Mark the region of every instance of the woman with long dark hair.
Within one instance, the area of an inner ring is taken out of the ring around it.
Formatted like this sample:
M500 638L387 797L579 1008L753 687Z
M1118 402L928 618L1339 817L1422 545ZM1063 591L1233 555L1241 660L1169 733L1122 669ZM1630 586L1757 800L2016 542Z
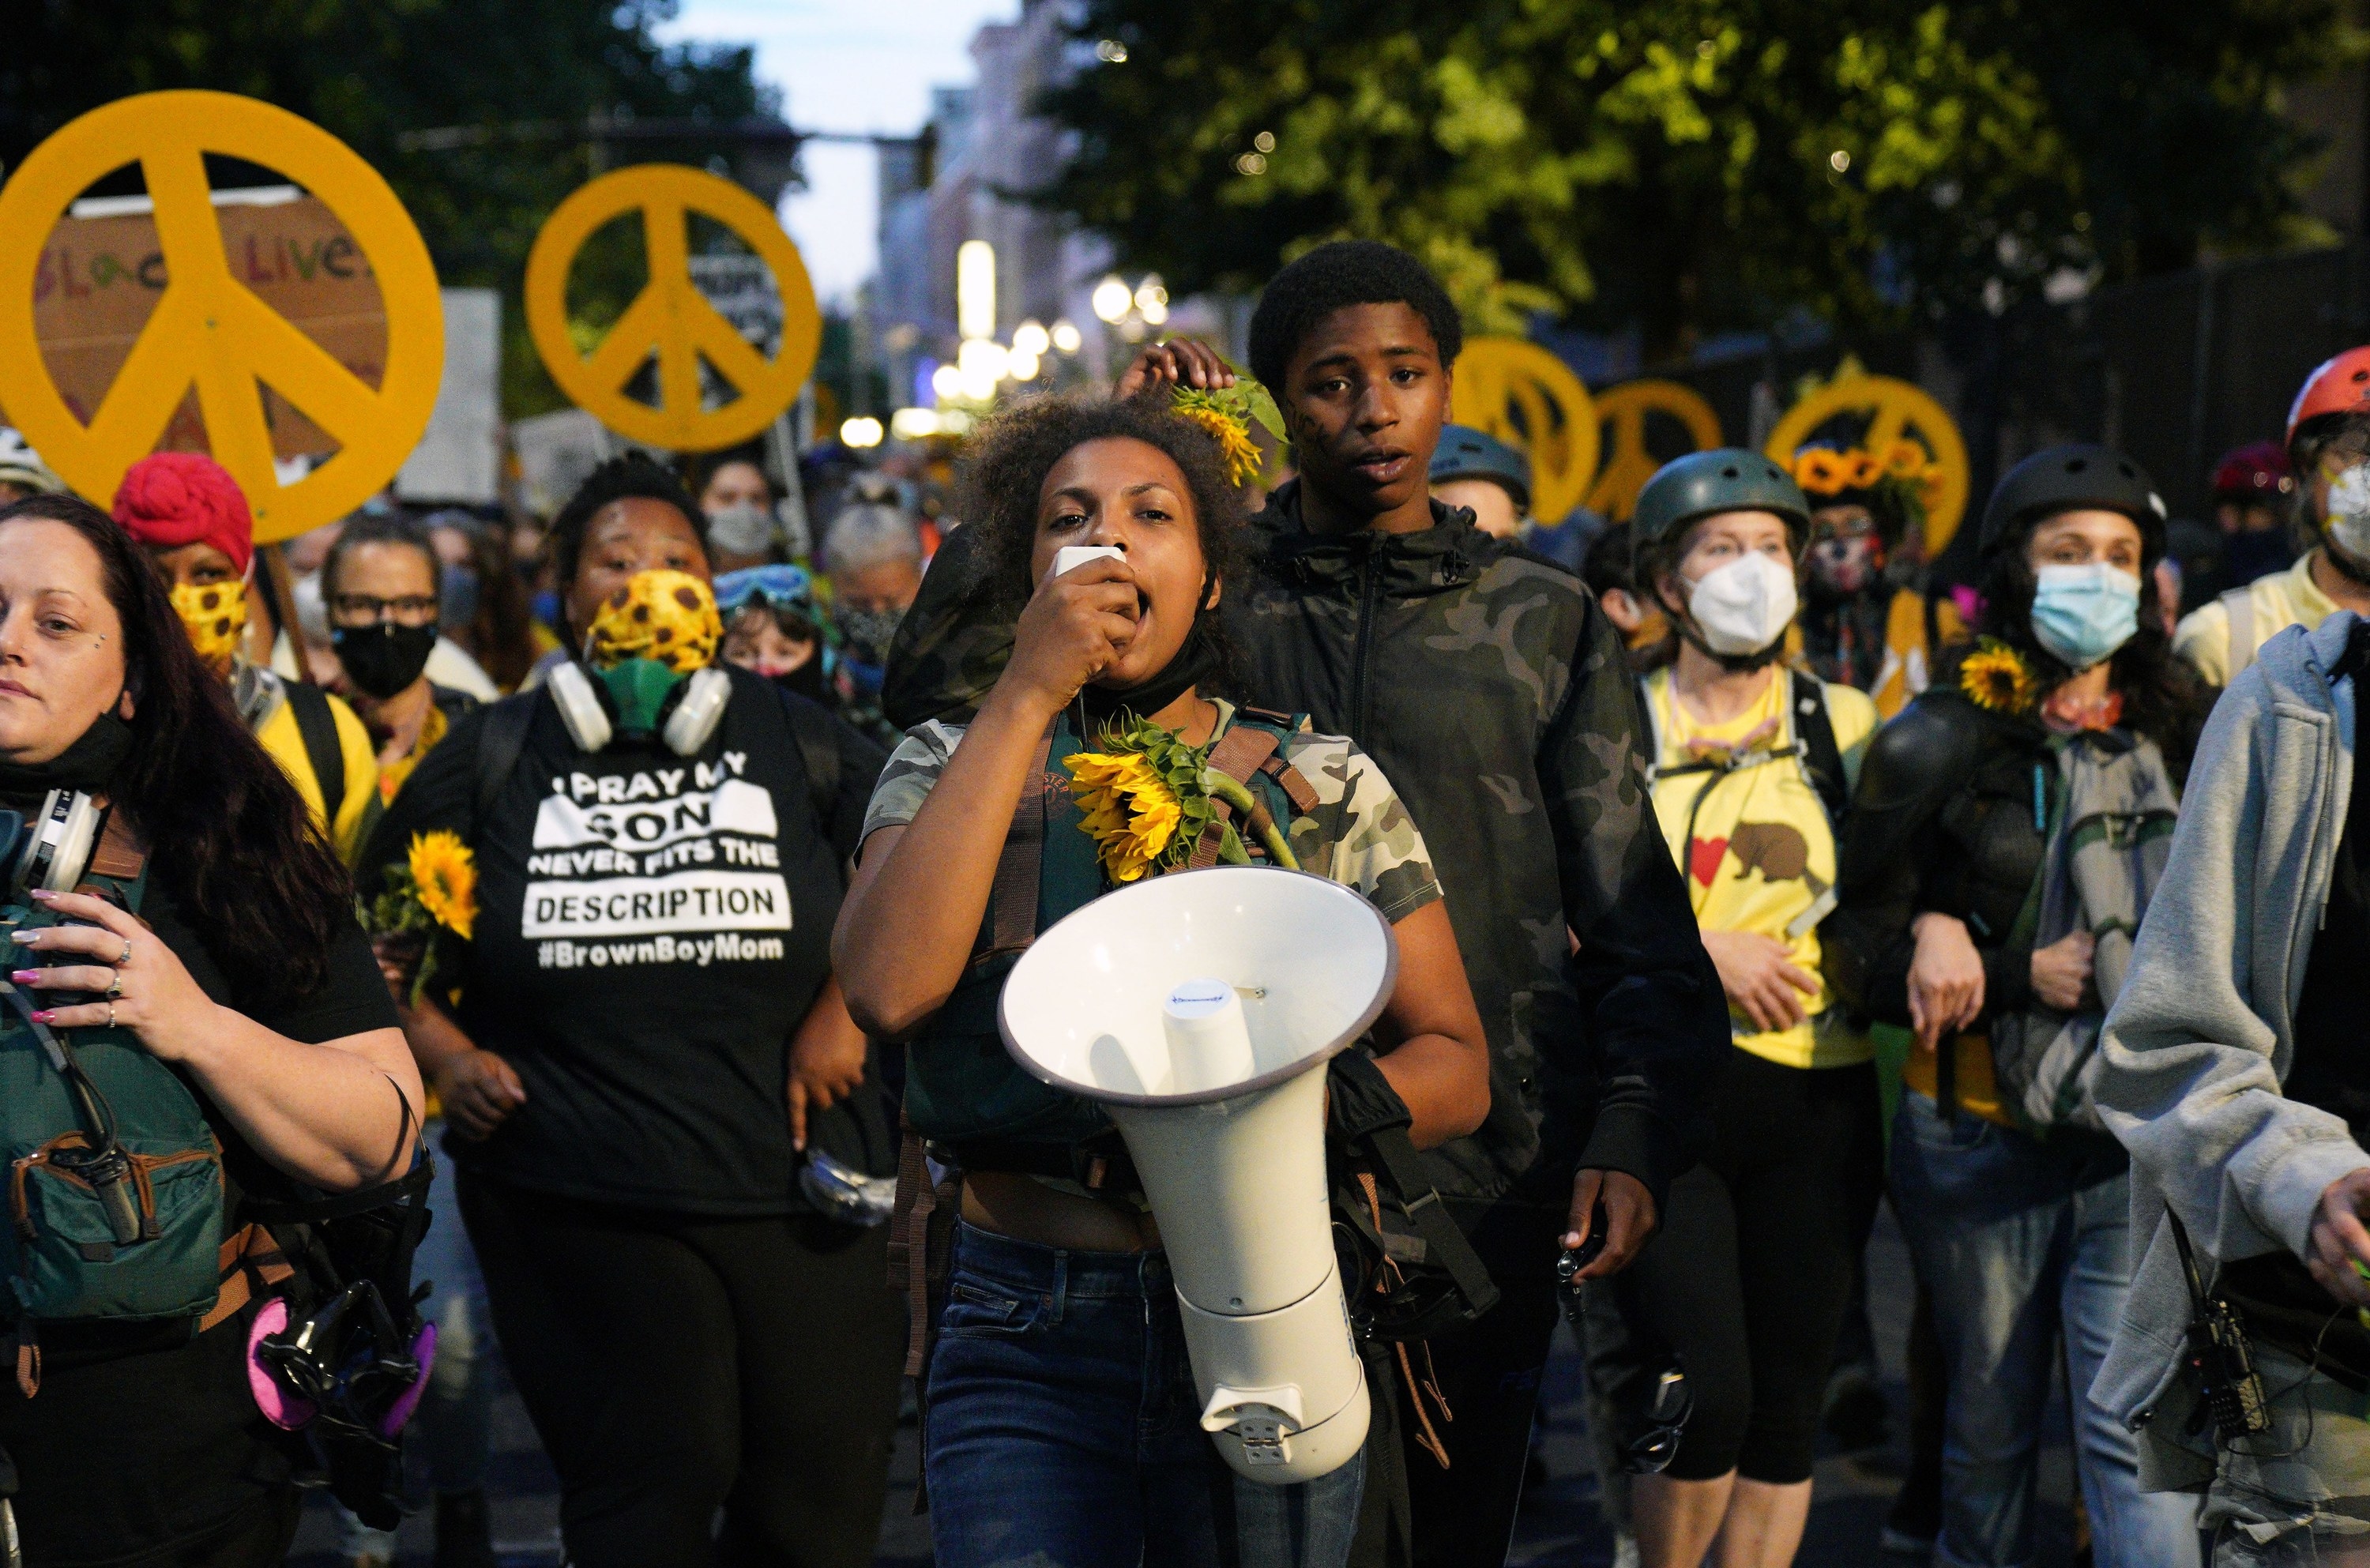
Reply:
M2035 1457L2060 1330L2075 1410L2078 1467L2100 1568L2196 1562L2194 1512L2179 1497L2139 1492L2134 1438L2088 1397L2130 1287L2128 1164L2093 1103L2099 1028L2122 983L2136 928L2162 870L2195 721L2192 683L2172 658L2153 595L2165 538L2162 504L2138 465L2103 447L2061 446L2034 455L2002 478L1981 524L1985 596L1976 643L1876 738L1864 763L1838 866L1839 907L1826 927L1828 978L1858 1012L1916 1032L1892 1134L1891 1190L1933 1309L1949 1378L1940 1557L1958 1564L2015 1565L2033 1559Z
M281 1562L298 1516L291 1456L249 1392L246 1350L256 1306L217 1276L217 1253L246 1231L247 1205L369 1188L408 1169L422 1091L337 860L288 778L246 730L227 689L201 665L158 577L119 525L73 497L42 495L0 510L0 807L40 824L79 794L104 807L104 824L84 859L67 830L52 853L13 861L1 899L17 950L0 1029L0 1139L17 1177L13 1248L1 1256L17 1346L15 1388L0 1392L0 1446L15 1462L14 1509L28 1564L264 1564ZM108 1209L109 1149L128 1163L132 1239L79 1228ZM196 1269L197 1290L177 1296L164 1284L179 1265ZM178 1142L159 1142L183 1111L201 1118Z

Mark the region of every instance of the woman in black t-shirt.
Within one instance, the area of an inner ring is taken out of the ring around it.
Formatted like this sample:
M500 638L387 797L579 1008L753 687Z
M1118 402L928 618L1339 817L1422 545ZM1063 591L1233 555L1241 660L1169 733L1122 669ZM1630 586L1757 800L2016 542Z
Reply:
M297 795L198 663L158 580L116 525L77 499L45 495L0 510L0 807L32 815L60 790L106 799L112 821L91 872L117 878L140 843L149 846L138 918L99 897L0 888L13 921L45 908L68 922L19 930L16 985L42 997L30 1016L66 1039L86 1068L100 1056L167 1064L222 1148L224 1237L201 1239L206 1254L238 1228L247 1193L280 1198L361 1190L408 1167L421 1086L353 915L349 883ZM0 1396L0 1446L15 1462L14 1510L28 1565L239 1568L282 1562L298 1515L289 1451L253 1402L243 1363L253 1305L210 1323L200 1318L25 1317L13 1325L17 1378ZM13 1006L0 1020L0 1140L17 1163L63 1132L32 1110L52 1058ZM0 1256L0 1316L42 1295L19 1244ZM127 1142L138 1134L132 1096L120 1093Z
M472 845L479 910L466 959L437 973L459 988L456 1003L412 1009L406 1027L454 1130L447 1143L505 1356L561 1478L563 1537L579 1568L709 1562L869 1565L879 1528L903 1339L902 1309L886 1286L884 1228L854 1228L814 1210L800 1191L802 1146L849 1124L843 1099L880 1115L863 1085L867 1045L841 1003L827 951L846 866L882 755L862 737L766 681L722 664L699 513L664 469L633 457L599 469L553 524L556 567L579 656L539 689L464 718L405 785L364 854L365 868L399 863L413 834L447 827ZM711 732L684 721L722 694Z

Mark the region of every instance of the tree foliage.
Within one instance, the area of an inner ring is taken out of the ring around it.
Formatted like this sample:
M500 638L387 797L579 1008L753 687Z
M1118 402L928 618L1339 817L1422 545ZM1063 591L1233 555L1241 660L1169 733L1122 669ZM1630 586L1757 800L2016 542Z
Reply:
M499 286L504 293L506 401L513 414L565 406L527 341L519 294L525 256L545 216L593 171L583 144L567 137L494 134L484 145L439 151L404 149L404 133L447 127L506 128L542 121L582 125L589 117L735 120L778 107L753 79L748 48L659 44L652 29L673 14L674 0L0 0L9 46L0 52L0 160L12 169L49 133L84 111L134 92L202 86L260 98L302 115L339 135L388 178L423 233L445 283ZM585 271L572 306L598 322L614 317L638 282L639 246L611 243ZM629 156L707 160L720 149L695 139L637 145Z
M1649 7L1616 0L1089 0L1077 29L1082 68L1043 103L1074 133L1078 156L1040 198L1111 236L1128 264L1160 270L1173 289L1251 288L1283 259L1329 237L1364 234L1406 244L1439 269L1478 327L1505 330L1539 310L1602 326L1636 323L1651 356L1725 327L1766 327L1801 309L1848 326L1898 323L1907 312L2031 293L2062 267L2111 279L2189 264L2202 246L2266 246L2297 234L2295 179L2312 148L2277 114L2278 86L2352 55L2337 0L2171 0L2144 7L2099 0L1664 0ZM1092 43L1123 45L1124 61L1094 63Z

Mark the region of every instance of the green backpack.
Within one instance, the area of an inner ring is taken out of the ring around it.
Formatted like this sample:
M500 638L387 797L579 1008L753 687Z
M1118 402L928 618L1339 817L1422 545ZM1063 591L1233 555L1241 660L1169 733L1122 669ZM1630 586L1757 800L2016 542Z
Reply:
M193 1092L171 1068L143 1048L129 1029L54 1031L31 1018L38 1003L15 986L0 984L0 1158L6 1159L8 1222L0 1264L6 1285L0 1309L16 1321L17 1382L29 1398L39 1386L38 1331L43 1322L94 1320L143 1320L202 1318L215 1304L221 1285L220 1251L224 1239L224 1191L220 1147ZM111 821L78 891L98 894L136 914L146 885L146 857ZM59 917L11 890L0 912L8 931L59 924ZM0 962L11 969L30 961L10 941Z
M1083 1159L1107 1162L1120 1148L1112 1124L1099 1106L1045 1084L1021 1068L1002 1044L996 1009L1006 976L1038 933L1110 890L1061 765L1087 746L1065 713L1041 742L1002 851L988 904L966 973L923 1035L909 1043L903 1104L908 1125L972 1169L1019 1170L1056 1175L1084 1174ZM1281 757L1283 741L1301 727L1301 717L1241 707L1211 755L1212 766L1247 785L1282 824L1314 808L1315 790ZM1188 863L1196 867L1215 863L1218 832L1214 823ZM1263 859L1255 834L1244 833L1245 846Z

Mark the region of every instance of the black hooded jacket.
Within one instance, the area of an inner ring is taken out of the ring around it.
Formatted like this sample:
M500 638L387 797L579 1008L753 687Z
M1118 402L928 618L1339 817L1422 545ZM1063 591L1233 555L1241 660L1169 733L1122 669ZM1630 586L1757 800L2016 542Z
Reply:
M1728 1008L1645 788L1635 689L1620 638L1580 581L1561 566L1472 527L1469 513L1434 504L1435 526L1415 534L1313 534L1301 525L1296 481L1282 487L1251 528L1258 580L1221 601L1247 695L1265 706L1306 711L1317 730L1349 735L1383 767L1426 840L1490 1045L1493 1103L1481 1129L1424 1156L1436 1186L1446 1196L1488 1200L1520 1185L1523 1197L1561 1204L1579 1166L1620 1170L1641 1180L1661 1202L1669 1181L1699 1156L1714 1083L1731 1048Z

